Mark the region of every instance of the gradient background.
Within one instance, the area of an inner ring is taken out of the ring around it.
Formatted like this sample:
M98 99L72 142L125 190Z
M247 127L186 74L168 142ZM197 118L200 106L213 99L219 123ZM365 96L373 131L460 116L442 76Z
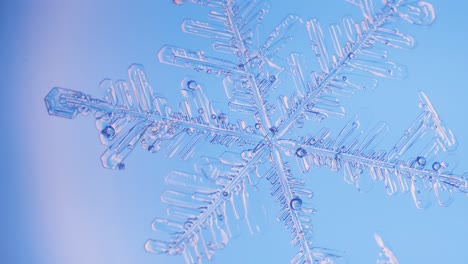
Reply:
M76 264L113 263L183 263L183 258L145 253L143 246L147 238L155 237L150 228L152 218L164 216L164 208L158 199L163 190L162 177L172 169L188 165L138 150L128 159L126 171L113 171L102 168L99 158L104 149L100 142L92 118L78 117L74 121L48 116L43 99L52 87L61 86L99 96L98 84L105 77L114 79L125 78L128 66L133 63L144 64L153 88L168 98L179 97L179 83L186 73L179 68L159 64L155 55L163 43L202 49L206 42L197 42L196 38L181 33L180 24L184 17L203 16L207 10L190 5L176 6L168 0L160 1L138 0L134 1L48 0L41 1L19 0L0 4L2 83L1 110L3 146L0 150L3 170L0 189L1 210L0 263ZM427 210L416 209L409 194L388 197L379 183L368 194L361 194L345 183L340 175L319 169L311 173L310 185L314 192L318 212L315 223L317 245L346 251L350 263L374 263L379 250L371 235L378 232L403 263L467 263L468 227L468 198L459 194L449 208L441 208L434 204ZM429 28L407 27L400 30L412 34L419 41L415 50L390 52L390 58L409 67L409 77L403 81L384 80L374 92L356 94L345 107L350 115L364 109L378 119L387 121L392 131L387 140L394 141L418 113L417 90L424 89L443 119L458 137L459 172L468 171L468 142L466 73L468 56L468 22L466 18L467 2L433 0L438 20ZM290 237L278 222L270 221L268 231L258 236L245 235L231 241L227 248L215 255L216 263L288 263L296 251L289 246ZM271 10L265 22L265 28L269 29L287 13L297 13L304 17L317 17L324 24L338 21L343 15L353 13L353 6L340 0L322 1L273 1ZM347 120L334 121L341 125Z

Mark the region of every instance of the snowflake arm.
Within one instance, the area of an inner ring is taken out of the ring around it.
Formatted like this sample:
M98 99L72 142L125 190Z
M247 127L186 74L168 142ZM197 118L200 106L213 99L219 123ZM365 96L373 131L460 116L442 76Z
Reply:
M291 244L299 249L298 253L291 260L291 264L308 263L335 263L340 259L342 259L342 255L328 249L315 247L312 241L312 221L311 217L316 210L307 202L313 197L313 192L305 188L305 182L294 176L291 170L289 162L284 162L281 153L277 148L273 148L271 153L272 165L275 169L270 171L266 178L272 185L271 190L271 194L280 205L280 209L277 215L277 220L283 222L287 229L289 229L293 237Z
M388 130L385 124L380 124L363 137L359 132L359 121L355 119L351 120L340 132L336 138L331 138L329 130L323 129L318 133L295 143L289 140L280 140L279 145L286 148L286 152L291 153L296 156L297 162L303 172L307 172L312 166L319 167L324 166L328 167L333 171L343 171L345 181L354 185L359 189L365 188L366 182L363 173L367 170L372 181L383 181L388 194L391 195L399 191L404 192L411 191L415 203L418 208L424 208L429 204L424 196L427 191L432 189L440 206L447 206L451 201L453 191L468 192L468 183L466 175L453 175L454 165L451 161L450 151L456 146L456 141L451 131L444 126L433 106L424 93L420 92L422 112L389 151L374 151L376 146Z
M105 167L115 169L124 169L124 159L133 151L135 145L139 143L146 149L151 152L162 150L166 156L171 157L178 153L183 160L191 155L196 145L204 141L212 144L230 146L234 144L241 145L257 145L263 138L255 132L255 128L247 126L243 120L238 120L237 124L230 123L227 115L223 113L216 114L199 85L191 79L186 82L187 87L181 91L186 98L181 102L179 112L174 112L167 104L165 99L154 94L141 65L132 65L129 69L129 83L122 80L115 83L107 79L100 84L106 89L104 99L96 99L80 92L62 88L55 88L46 96L45 100L50 114L73 119L79 112L86 115L93 112L96 118L96 126L100 133L101 142L109 146L100 159Z
M183 32L214 39L213 47L215 51L235 54L235 62L217 58L206 56L203 51L194 52L183 49L166 46L160 50L158 57L161 62L209 73L228 76L228 82L225 86L228 97L233 99L229 105L233 111L254 112L257 122L262 124L262 130L267 134L272 126L270 118L271 106L265 103L265 99L269 91L278 85L275 81L278 74L284 70L281 66L275 64L272 60L273 56L278 52L291 37L289 32L302 22L297 16L287 16L271 33L263 45L255 47L254 37L258 37L256 33L259 23L263 20L263 16L269 11L265 1L215 1L215 5L210 1L189 1L197 4L214 6L214 10L209 13L210 22L202 22L189 19L182 23ZM231 98L230 94L242 95Z
M330 37L335 53L327 51L328 46L322 28L317 20L312 19L307 22L307 29L310 40L321 71L312 73L310 77L302 75L297 76L302 87L297 88L306 91L306 95L281 101L289 111L286 117L282 119L277 135L277 139L289 131L289 128L299 120L306 119L316 119L320 120L331 115L344 116L344 108L340 106L338 99L339 96L352 94L356 89L372 89L376 84L375 77L393 78L400 79L406 77L406 71L403 66L390 62L386 62L387 53L385 47L400 48L411 48L414 44L413 37L401 33L392 27L393 23L401 19L417 25L427 25L432 23L435 17L432 6L427 2L408 3L404 1L386 1L383 8L375 12L371 0L350 1L360 7L365 19L360 23L355 23L352 18L344 17L342 27L336 24L329 27ZM305 66L294 63L294 67L299 69ZM363 80L362 76L366 76L371 80ZM291 105L291 101L296 103Z
M248 214L254 212L250 207L249 197L253 191L253 183L258 176L256 172L266 154L268 149L264 144L260 144L255 149L244 151L241 155L230 152L225 152L218 161L214 159L203 157L195 164L197 175L190 174L174 171L166 176L166 183L171 189L166 190L161 197L162 201L169 205L167 212L171 220L157 218L153 223L153 231L169 233L169 241L155 240L149 240L146 244L146 249L150 252L156 253L183 254L187 263L200 263L203 258L211 259L215 250L224 248L228 242L228 238L233 236L233 230L238 220L244 219L251 233L257 228L251 222L259 219L250 219Z

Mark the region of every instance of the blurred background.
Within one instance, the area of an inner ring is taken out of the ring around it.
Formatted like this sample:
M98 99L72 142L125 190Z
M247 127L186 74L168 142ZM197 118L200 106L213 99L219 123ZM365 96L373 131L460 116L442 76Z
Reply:
M180 23L187 17L204 17L208 9L191 5L175 5L169 0L160 1L138 0L133 1L49 0L40 1L20 0L3 2L0 6L2 85L1 110L3 146L0 150L3 170L0 177L1 213L0 263L74 264L115 263L183 263L183 258L149 254L143 249L147 238L157 238L149 226L154 218L164 216L165 209L159 199L164 188L163 175L176 168L190 168L191 164L136 150L128 160L124 171L112 171L101 167L100 156L104 149L100 142L93 118L80 116L73 120L48 116L43 97L55 86L78 90L100 97L102 93L97 86L103 78L126 79L128 67L133 63L144 64L153 89L175 102L180 95L180 82L188 72L179 68L158 63L156 55L162 45L169 44L212 52L206 43L181 32ZM435 202L426 210L415 209L410 193L388 197L379 182L369 193L360 193L343 181L342 175L322 169L311 171L309 186L315 193L314 200L317 210L314 225L316 245L345 251L349 263L375 263L379 249L372 236L377 231L402 263L466 263L466 247L468 240L468 197L458 193L450 207L439 207ZM467 69L468 23L466 18L467 2L432 0L438 18L431 27L408 26L399 29L414 36L417 41L416 47L408 51L390 51L390 58L408 67L408 78L402 81L382 80L375 91L359 93L344 102L349 116L365 112L378 121L386 121L391 130L387 140L395 141L419 112L417 91L423 89L432 101L442 118L458 138L458 173L468 171L468 132L466 102L468 95L464 78ZM238 238L232 239L226 249L216 253L214 263L288 263L297 251L290 246L291 235L274 219L274 210L267 228L261 235L251 236L246 232ZM350 14L360 19L357 8L343 0L318 1L296 0L292 1L271 1L271 8L263 26L268 32L285 14L294 13L306 18L317 17L324 24L340 21L343 16ZM211 89L208 94L222 99L222 92ZM214 77L211 84L220 84L222 79ZM339 128L347 120L334 120Z

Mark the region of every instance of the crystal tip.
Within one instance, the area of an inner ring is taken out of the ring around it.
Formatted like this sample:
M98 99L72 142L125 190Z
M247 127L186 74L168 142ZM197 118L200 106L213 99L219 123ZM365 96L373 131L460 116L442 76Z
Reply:
M57 116L71 119L75 117L78 113L78 107L74 104L67 100L67 99L71 98L75 98L79 97L79 92L63 88L55 87L49 92L45 98L45 103L49 114Z

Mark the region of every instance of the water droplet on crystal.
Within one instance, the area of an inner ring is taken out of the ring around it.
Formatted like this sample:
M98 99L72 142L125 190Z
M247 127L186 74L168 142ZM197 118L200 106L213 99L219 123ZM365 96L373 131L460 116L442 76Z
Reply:
M278 128L274 126L269 129L274 135L277 131L278 133Z
M255 126L256 129L260 129L261 125L260 123L256 123Z
M188 230L192 225L192 222L190 221L188 221L184 223L184 229Z
M291 199L290 203L290 207L294 210L299 210L302 206L303 200L298 197L294 197L296 198Z
M85 115L89 113L89 108L85 106L79 106L77 110L78 112L83 114Z
M432 169L436 171L438 171L441 167L441 166L440 162L434 162L432 165Z
M204 112L203 108L199 108L198 111L199 114L203 114Z
M334 158L336 161L341 160L341 156L342 157L340 153L336 153L338 154L335 154Z
M227 115L223 113L220 113L218 117L218 120L221 122L225 122L227 118Z
M274 75L270 75L269 78L270 83L271 82L275 82L276 80L276 76Z
M247 149L249 150L245 150L241 152L241 158L246 161L248 161L252 159L253 157L253 153L251 149Z
M124 170L125 168L125 164L123 163L119 163L118 162L117 167L119 170Z
M353 59L355 55L353 54L355 53L351 52L348 54L348 58L351 59Z
M363 169L361 167L357 167L359 168L356 168L356 173L360 175L361 174L363 173Z
M212 114L211 117L212 119L216 119L218 117L214 114Z
M229 197L229 192L227 191L223 191L221 194L224 199L228 199Z
M313 111L315 106L315 104L313 103L308 103L306 106L306 110L311 111Z
M419 165L424 166L426 165L426 158L421 156L418 156L416 160Z
M359 125L359 123L355 121L355 122L352 123L352 127L355 128L357 128Z
M106 126L101 132L101 134L105 136L105 137L109 139L115 136L115 129L111 126Z
M309 143L308 141L309 145L315 145L317 142L316 138L312 137L309 141Z
M296 155L297 156L301 158L307 155L307 151L306 150L302 148L298 148L295 153Z
M196 89L198 85L196 81L192 80L191 80L187 82L187 87L190 89L194 90Z
M342 80L345 81L347 80L347 76L342 76Z

